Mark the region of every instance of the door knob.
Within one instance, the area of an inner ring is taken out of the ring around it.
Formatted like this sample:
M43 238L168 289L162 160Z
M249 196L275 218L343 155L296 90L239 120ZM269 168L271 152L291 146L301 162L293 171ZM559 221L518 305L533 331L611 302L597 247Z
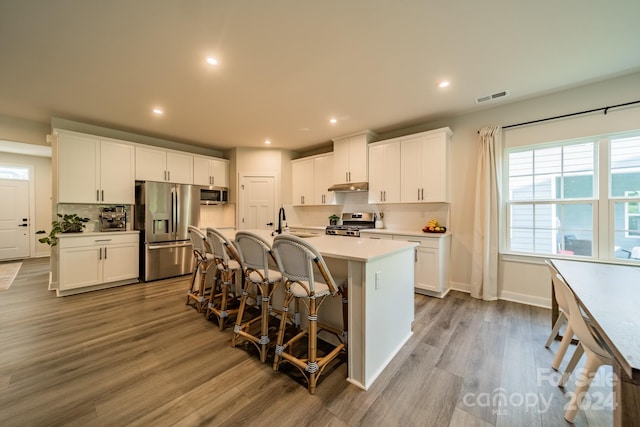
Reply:
M270 222L265 225L269 226L273 226L275 224L272 222Z

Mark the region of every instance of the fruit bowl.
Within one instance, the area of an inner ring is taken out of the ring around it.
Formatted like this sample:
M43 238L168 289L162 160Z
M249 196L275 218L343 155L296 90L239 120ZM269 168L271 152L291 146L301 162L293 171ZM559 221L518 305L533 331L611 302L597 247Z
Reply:
M446 232L446 227L439 226L440 230L430 230L427 228L426 227L422 229L423 232L428 233L439 233L441 234Z

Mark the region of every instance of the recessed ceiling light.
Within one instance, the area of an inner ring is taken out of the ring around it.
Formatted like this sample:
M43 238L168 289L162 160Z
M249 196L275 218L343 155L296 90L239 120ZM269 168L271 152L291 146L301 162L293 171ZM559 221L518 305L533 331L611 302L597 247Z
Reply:
M207 57L205 61L209 64L212 65L218 65L218 60L212 57Z
M271 143L271 141L267 139L267 141L266 139L264 143L267 145L270 145Z
M450 84L450 82L448 81L443 81L438 84L439 89L440 88L445 88L449 86Z
M153 108L152 112L156 115L163 115L164 113L162 109L160 108Z
M337 119L336 118L332 118L328 121L332 124L336 124L337 123Z

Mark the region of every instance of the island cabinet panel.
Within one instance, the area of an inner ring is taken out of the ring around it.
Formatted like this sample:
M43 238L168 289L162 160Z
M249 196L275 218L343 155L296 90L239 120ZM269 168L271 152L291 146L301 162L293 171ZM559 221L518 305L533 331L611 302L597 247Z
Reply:
M194 174L193 183L196 185L224 187L228 187L229 183L229 161L225 159L211 158L213 157L193 156L194 168Z
M134 204L134 145L128 142L109 139L66 131L56 130L58 136L54 153L55 168L57 181L57 203L91 203Z
M368 202L377 204L394 203L400 203L400 150L401 146L399 140L388 141L369 144L369 183Z
M360 133L340 138L334 139L333 149L334 155L334 184L345 183L368 182L368 144L378 136L374 132L367 131Z
M448 181L449 165L449 144L452 133L448 127L401 138L401 203L449 202L449 185Z
M292 173L292 201L294 206L325 205L331 205L336 204L335 193L327 190L333 183L332 179L334 154L324 154L291 161Z
M59 235L59 275L58 294L63 295L96 289L111 284L136 283L139 272L138 260L139 254L138 242L139 238L137 233L98 233L80 233L72 235Z
M147 181L168 182L186 184L193 184L193 155L179 152L147 147L138 145L135 149L135 172L136 180Z

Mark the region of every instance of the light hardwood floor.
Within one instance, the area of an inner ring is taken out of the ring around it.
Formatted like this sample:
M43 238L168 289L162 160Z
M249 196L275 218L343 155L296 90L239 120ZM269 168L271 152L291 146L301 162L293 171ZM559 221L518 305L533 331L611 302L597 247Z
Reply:
M188 276L59 298L47 290L49 259L26 260L10 291L0 292L0 426L123 425L193 426L197 425L238 426L564 426L563 407L568 400L553 381L550 367L558 342L548 351L543 344L550 330L550 310L503 301L482 302L455 291L442 300L416 294L414 335L367 393L347 383L345 363L323 378L314 396L284 373L276 372L245 350L230 347L231 328L222 332L185 304ZM576 426L604 426L613 424L611 412L605 399L612 389L603 381L591 388L592 409L578 412ZM573 390L573 378L565 390Z

